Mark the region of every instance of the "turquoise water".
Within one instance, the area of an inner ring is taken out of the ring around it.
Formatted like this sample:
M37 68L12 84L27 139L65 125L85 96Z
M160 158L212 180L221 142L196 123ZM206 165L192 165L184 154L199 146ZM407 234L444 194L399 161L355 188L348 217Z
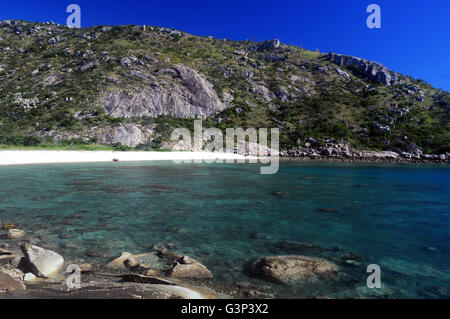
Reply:
M149 251L155 244L166 244L174 251L199 259L213 271L215 278L211 284L225 290L239 282L251 282L259 289L276 297L307 298L324 295L340 298L450 298L450 170L449 166L403 166L283 163L277 175L261 176L257 165L184 164L176 165L169 162L149 163L132 163L74 164L0 167L0 221L18 223L20 228L26 230L33 243L55 249L69 260L89 262L100 265L124 251L136 253ZM246 267L253 259L261 256L299 254L328 258L337 263L343 270L338 280L284 287L262 281L249 275ZM369 264L380 264L382 271L382 290L371 290L366 287L366 269ZM289 249L279 243L293 242L316 244L308 249ZM363 258L351 264L344 262L343 254L352 252Z

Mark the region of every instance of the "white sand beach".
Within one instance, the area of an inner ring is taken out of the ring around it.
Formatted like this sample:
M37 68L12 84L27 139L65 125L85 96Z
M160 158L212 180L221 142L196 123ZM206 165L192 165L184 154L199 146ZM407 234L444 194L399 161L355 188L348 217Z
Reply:
M124 152L102 151L26 151L19 150L15 151L0 151L0 165L14 165L37 164L70 163L83 163L106 162L112 162L115 158L122 162L157 161L177 161L200 160L204 161L223 160L238 160L249 159L249 157L228 153L196 152Z

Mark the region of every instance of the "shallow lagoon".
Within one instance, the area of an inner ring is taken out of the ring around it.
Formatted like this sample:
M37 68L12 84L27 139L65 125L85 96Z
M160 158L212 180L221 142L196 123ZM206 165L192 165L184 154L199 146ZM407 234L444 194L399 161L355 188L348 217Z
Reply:
M91 262L100 265L124 251L136 253L149 251L155 244L170 244L171 250L199 259L212 270L215 276L212 284L225 291L230 290L239 282L251 282L260 290L277 297L306 298L324 295L340 298L435 298L450 297L450 168L446 166L417 166L283 163L277 175L260 175L258 165L196 164L175 165L169 162L150 162L146 163L125 163L71 164L0 167L0 221L18 223L34 243L54 249L70 260ZM285 287L264 282L249 276L245 268L253 259L262 256L300 254L327 258L339 264L344 271L337 281ZM380 264L382 271L382 290L366 289L366 267L370 264ZM315 243L311 248L286 247L284 242ZM361 256L362 260L349 263L341 256L351 252Z

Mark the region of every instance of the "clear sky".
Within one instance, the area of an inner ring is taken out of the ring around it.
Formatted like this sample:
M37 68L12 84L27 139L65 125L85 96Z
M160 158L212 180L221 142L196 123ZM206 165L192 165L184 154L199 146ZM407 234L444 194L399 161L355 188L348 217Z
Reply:
M396 71L422 79L439 88L450 91L450 0L261 0L128 0L124 1L104 0L6 0L0 2L0 19L20 19L45 22L51 20L63 24L67 19L66 6L72 3L80 4L82 11L82 26L132 24L142 24L172 27L194 34L241 40L250 39L259 41L267 39L278 38L284 43L296 45L313 50L317 48L322 52L334 52L358 56L379 62ZM365 21L369 15L366 11L367 6L374 3L381 7L381 29L368 29Z

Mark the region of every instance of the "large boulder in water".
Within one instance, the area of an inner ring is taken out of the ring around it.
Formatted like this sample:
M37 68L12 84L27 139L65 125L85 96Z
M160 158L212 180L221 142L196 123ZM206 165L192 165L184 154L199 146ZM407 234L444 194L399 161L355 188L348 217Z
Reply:
M333 279L339 270L337 265L322 258L317 258L302 256L274 256L272 257L264 257L259 259L252 265L252 269L255 274L265 279L279 283L286 284L292 284L298 282L315 280L320 279Z
M62 268L64 264L64 258L56 252L39 247L25 243L21 245L21 249L24 255L28 265L33 274L41 278L48 278L53 276L57 274Z

